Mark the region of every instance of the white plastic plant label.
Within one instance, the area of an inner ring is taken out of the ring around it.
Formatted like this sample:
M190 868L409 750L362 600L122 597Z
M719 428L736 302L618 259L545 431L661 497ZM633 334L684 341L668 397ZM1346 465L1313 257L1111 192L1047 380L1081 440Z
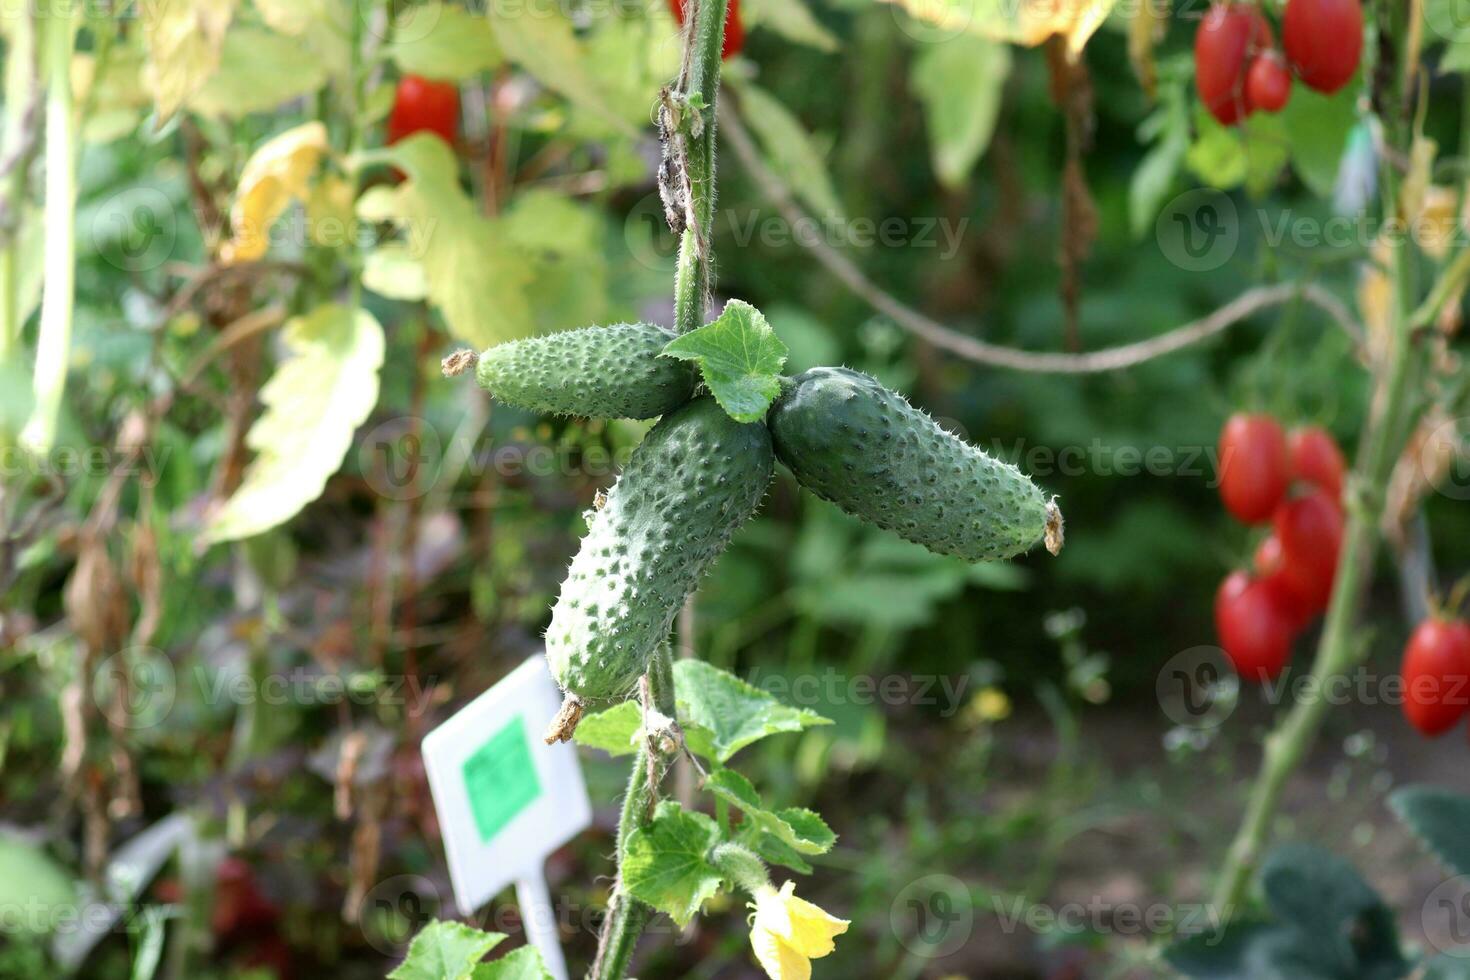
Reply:
M546 858L591 824L592 810L574 745L567 743L546 746L540 736L560 708L561 696L542 655L535 655L424 738L422 748L429 784L441 827L457 908L467 917L514 881L523 906L530 898L537 907L520 909L528 933L551 965L552 954L544 944L554 942L556 918L544 885L543 868Z

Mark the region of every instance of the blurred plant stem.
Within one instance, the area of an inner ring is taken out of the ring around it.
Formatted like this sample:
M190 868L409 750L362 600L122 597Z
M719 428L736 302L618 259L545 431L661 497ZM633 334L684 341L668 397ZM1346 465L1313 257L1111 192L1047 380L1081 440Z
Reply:
M1348 487L1346 527L1332 596L1308 684L1301 697L1264 741L1262 766L1253 785L1242 822L1230 847L1216 885L1213 903L1219 914L1229 917L1239 907L1268 838L1285 786L1314 743L1331 704L1323 693L1364 658L1369 647L1356 628L1365 593L1370 583L1379 541L1379 527L1390 477L1410 434L1416 402L1412 397L1425 364L1415 342L1418 331L1432 326L1423 320L1423 306L1443 302L1452 280L1463 277L1465 252L1447 262L1420 305L1409 236L1385 236L1392 253L1385 267L1392 296L1386 329L1368 347L1374 389L1370 413ZM1387 150L1380 154L1380 192L1385 227L1401 204L1398 161L1409 159L1414 134L1408 117L1390 119L1387 112L1380 118ZM1395 91L1387 97L1397 102L1403 94Z
M72 5L62 0L51 0L40 19L42 47L41 63L46 85L45 147L44 280L34 378L34 402L30 418L21 434L21 442L33 451L46 453L53 445L64 392L71 342L75 269L75 174L76 166L74 102L70 74L76 24Z
M8 108L0 143L0 226L0 368L10 368L18 347L21 332L19 240L25 217L29 166L38 136L38 89L35 21L28 10L21 10L14 18L9 36L4 83L4 103ZM0 418L0 447L8 447L15 435L11 430L12 418ZM15 372L6 371L7 379Z

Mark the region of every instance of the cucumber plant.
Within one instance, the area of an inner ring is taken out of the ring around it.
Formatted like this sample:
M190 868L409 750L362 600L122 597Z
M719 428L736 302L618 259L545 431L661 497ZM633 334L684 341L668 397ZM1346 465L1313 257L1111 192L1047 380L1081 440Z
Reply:
M473 361L478 382L506 404L547 413L596 417L659 418L605 498L600 498L551 614L545 652L566 700L546 734L547 742L571 740L634 758L618 834L618 872L591 975L596 980L625 977L641 930L655 910L686 926L721 887L745 893L753 904L752 951L773 980L809 975L809 960L829 954L848 923L770 883L769 864L809 873L807 858L829 850L836 838L819 815L807 810L768 808L751 782L725 765L736 751L761 737L830 722L814 713L790 708L725 672L691 659L672 664L668 639L676 616L739 527L758 509L779 459L802 486L858 517L938 552L977 561L1011 558L1044 541L1054 555L1062 545L1062 519L1056 504L1019 470L967 444L870 377L844 368L818 368L791 379L782 375L787 349L758 310L737 299L705 324L713 276L709 232L714 202L714 137L726 0L692 0L685 24L683 69L675 86L659 94L660 188L670 229L680 237L673 331L647 324L590 327L501 345L446 361L446 373L459 373ZM718 818L658 798L662 772L681 753L695 762Z

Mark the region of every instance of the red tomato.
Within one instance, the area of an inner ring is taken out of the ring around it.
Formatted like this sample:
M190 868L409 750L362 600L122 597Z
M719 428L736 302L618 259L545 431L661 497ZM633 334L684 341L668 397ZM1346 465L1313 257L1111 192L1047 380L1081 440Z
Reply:
M1288 615L1269 586L1261 580L1251 578L1245 571L1235 571L1222 582L1215 601L1215 619L1219 641L1241 678L1248 681L1263 682L1279 675L1289 658L1295 630Z
M1228 420L1220 435L1218 464L1221 497L1227 509L1239 520L1248 524L1262 523L1269 519L1287 492L1289 480L1289 458L1286 440L1279 424L1269 416L1236 414Z
M1346 464L1344 457L1332 436L1321 428L1316 426L1296 429L1290 433L1288 441L1291 463L1291 478L1316 485L1335 500L1341 500Z
M1254 554L1253 563L1256 575L1286 613L1294 628L1301 629L1309 623L1319 610L1314 609L1298 595L1285 573L1285 559L1279 538L1273 532L1260 542Z
M435 134L453 147L457 137L460 113L459 89L455 83L435 81L414 75L405 75L398 83L394 104L387 122L387 142L391 145L419 132L427 131Z
M1412 725L1425 736L1437 736L1449 730L1470 710L1470 624L1431 618L1420 624L1411 637L1404 653L1401 673L1404 684L1404 713Z
M1299 603L1314 614L1326 609L1332 597L1332 583L1337 579L1337 557L1342 548L1342 510L1334 500L1321 490L1314 490L1308 494L1288 500L1277 509L1273 524L1277 538L1281 543L1281 581Z
M1196 34L1194 51L1197 89L1206 107L1222 124L1231 125L1250 113L1245 91L1246 64L1255 52L1269 48L1272 41L1269 25L1254 5L1226 3L1213 5L1201 22Z
M1280 111L1289 101L1292 79L1281 55L1274 51L1264 51L1251 61L1246 75L1245 94L1247 104L1250 109L1272 113Z
M743 48L745 36L742 22L739 11L739 0L729 0L726 19L722 51L722 58L727 60L739 53ZM670 9L677 22L682 25L684 21L685 0L668 0Z
M1290 66L1304 84L1318 92L1331 93L1343 87L1357 72L1363 44L1363 15L1359 0L1288 0L1282 19L1283 46Z

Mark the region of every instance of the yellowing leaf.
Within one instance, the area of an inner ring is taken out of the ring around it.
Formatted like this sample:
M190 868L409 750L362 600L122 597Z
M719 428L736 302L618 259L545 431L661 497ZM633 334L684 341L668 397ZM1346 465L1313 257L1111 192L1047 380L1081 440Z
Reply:
M1075 61L1088 41L1109 15L1118 0L881 0L899 5L915 18L935 25L948 32L966 31L995 40L1030 47L1039 45L1058 34L1066 39L1068 57Z
M382 328L368 312L330 303L286 323L282 335L289 354L260 392L264 410L247 435L247 444L256 454L238 490L211 516L203 537L206 543L245 539L283 524L321 494L329 477L341 466L356 430L376 404L385 344Z
M421 134L366 156L365 160L389 162L409 176L401 186L391 190L380 188L359 200L358 215L364 221L390 220L406 232L409 257L424 267L429 301L440 310L454 335L479 350L532 332L534 320L525 289L533 273L500 224L481 216L474 201L460 188L456 161L449 147L436 136Z
M363 285L376 294L399 301L421 301L428 297L427 277L422 264L413 259L407 246L396 242L387 242L375 248L366 255L362 276Z
M232 238L221 250L221 259L224 264L255 260L264 256L268 247L268 231L293 200L306 198L308 181L327 149L327 132L322 122L313 121L284 132L259 147L245 165L230 214Z
M168 119L205 81L218 67L226 31L232 18L235 0L152 0L139 5L148 57L144 72L144 81L153 97L160 122Z

